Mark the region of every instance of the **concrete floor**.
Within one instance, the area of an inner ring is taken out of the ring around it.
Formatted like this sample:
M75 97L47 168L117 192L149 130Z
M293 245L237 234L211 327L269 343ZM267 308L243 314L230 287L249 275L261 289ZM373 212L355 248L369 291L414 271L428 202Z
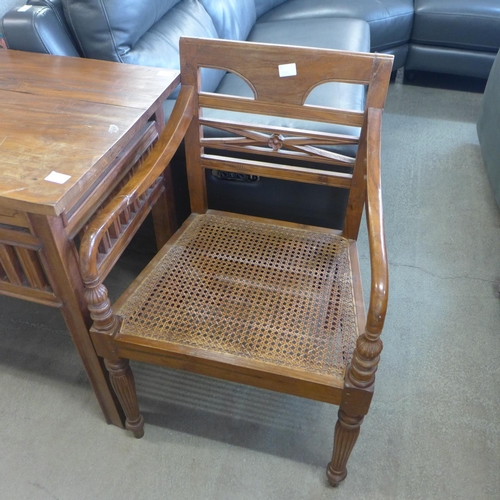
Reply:
M105 423L58 311L7 298L0 298L0 499L16 500L159 499L241 500L364 499L500 499L500 301L494 285L500 277L500 213L492 198L474 128L481 94L397 84L391 85L384 121L383 157L385 214L391 281L390 305L383 338L385 345L372 407L350 460L348 479L336 490L327 485L324 470L330 458L336 407L192 375L134 364L138 390L147 425L142 441ZM131 252L122 259L108 284L115 295L139 268L142 257ZM368 271L366 237L362 235L360 245L363 270Z

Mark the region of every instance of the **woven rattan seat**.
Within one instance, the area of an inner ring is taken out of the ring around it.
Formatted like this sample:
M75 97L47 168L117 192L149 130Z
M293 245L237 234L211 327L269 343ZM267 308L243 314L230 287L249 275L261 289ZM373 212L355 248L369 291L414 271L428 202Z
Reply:
M125 414L125 427L142 438L144 421L140 413L129 358L339 405L332 459L327 468L328 481L335 486L347 476L346 464L371 401L382 345L380 337L385 317L388 293L388 274L382 213L380 179L380 146L381 118L392 66L392 56L217 40L181 39L181 89L171 116L151 153L113 200L90 222L80 244L80 260L86 300L94 323L90 331L94 347L108 369L111 382ZM341 227L330 229L210 210L205 177L215 171L233 176L272 177L279 181L325 185L333 195L347 201L343 212L333 220L344 220ZM162 193L171 194L169 162L183 140L185 145L191 214L120 298L111 306L103 280ZM341 110L308 105L305 100L314 87L327 81L366 86L365 110ZM234 72L246 81L254 93L254 99L201 92L201 68L215 68ZM371 269L370 306L365 315L356 241L365 206ZM288 117L312 124L303 130L254 122L260 115ZM253 116L247 120L205 118L202 111L206 108L226 111L228 117ZM316 129L319 121L333 125L330 132ZM360 130L360 135L346 135L346 130ZM345 154L357 149L355 159ZM288 71L279 73L284 60ZM208 127L211 137L203 137Z
M352 353L358 333L350 267L348 241L338 235L280 226L218 215L205 214L195 216L181 236L168 250L137 290L115 313L124 319L120 333L251 359L317 374L325 374L343 379L347 361Z

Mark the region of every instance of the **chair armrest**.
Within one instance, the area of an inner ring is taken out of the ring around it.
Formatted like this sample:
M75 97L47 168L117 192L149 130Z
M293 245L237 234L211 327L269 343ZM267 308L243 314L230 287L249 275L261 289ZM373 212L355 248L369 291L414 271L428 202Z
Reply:
M180 92L175 106L168 122L154 147L143 163L120 191L89 224L83 234L80 246L80 265L82 277L86 285L94 285L102 282L123 252L137 230L164 189L161 174L168 167L172 157L180 145L192 120L194 111L194 88L189 86L183 86Z
M46 6L26 5L22 7L13 9L6 13L1 22L1 30L7 45L10 49L64 56L80 57L73 43L68 30L54 10Z
M367 150L367 189L366 216L370 251L371 271L371 281L370 302L367 317L367 332L377 335L381 333L384 323L387 308L388 296L388 267L383 218L381 185L380 148L382 109L369 108L368 113Z

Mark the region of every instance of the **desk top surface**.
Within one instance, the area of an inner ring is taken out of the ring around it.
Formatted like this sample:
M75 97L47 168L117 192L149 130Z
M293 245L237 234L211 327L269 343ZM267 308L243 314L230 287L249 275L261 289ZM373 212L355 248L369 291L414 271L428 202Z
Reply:
M163 101L179 83L179 71L76 58L63 57L0 49L0 206L47 215L58 215L69 209L99 176L103 170L142 127Z

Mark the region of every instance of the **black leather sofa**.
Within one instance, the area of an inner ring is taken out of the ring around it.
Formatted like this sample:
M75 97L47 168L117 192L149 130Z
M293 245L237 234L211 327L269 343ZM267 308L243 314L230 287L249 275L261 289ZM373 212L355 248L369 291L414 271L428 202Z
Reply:
M495 200L500 208L500 110L500 52L496 58L490 73L484 93L482 97L477 124L477 131L483 159L486 167L486 171L490 182Z
M78 56L137 64L174 68L178 67L178 40L181 35L312 46L357 51L379 51L395 55L394 69L405 67L414 70L441 71L454 74L487 77L500 43L500 11L497 0L353 0L28 0L26 6L12 10L3 17L1 28L8 46L15 49L71 56ZM345 201L341 190L332 193L331 188L309 185L291 186L285 182L266 179L228 178L216 173L208 173L209 195L216 208L227 210L245 209L258 216L284 218L288 213L294 221L309 224L334 225L336 221L323 221L317 214L326 212L341 214ZM364 90L354 85L331 88L327 85L318 88L310 95L310 102L336 107L341 105L360 110L364 105ZM249 90L238 78L209 69L204 76L205 89L245 96ZM177 186L183 186L182 167L174 168ZM179 210L182 216L187 214L186 196L181 194ZM172 107L173 100L165 102L166 117ZM270 122L282 124L284 119L269 117Z
M171 26L171 20L176 19L180 22L168 36L170 42L178 35L190 31L212 33L215 27L216 36L244 39L254 25L271 22L300 21L300 27L294 35L309 36L312 31L308 26L312 19L349 18L361 19L369 23L371 39L370 50L390 53L395 55L394 69L423 70L487 78L500 44L500 6L498 0L243 0L203 0L186 2L178 0L102 0L28 0L29 8L16 8L7 13L2 21L2 29L8 45L15 49L53 53L61 55L83 55L87 57L119 59L130 62L137 53L136 43L140 43L143 36L154 31L158 34ZM121 32L129 35L119 38L115 54L111 55L102 44L105 31L112 37ZM198 24L205 24L205 30L189 22L186 16L179 16L179 9L191 10L191 18L199 14ZM151 62L157 40L143 54L142 62Z
M415 0L415 13L408 55L405 64L405 70L419 70L484 78L488 76L500 45L500 2L496 0Z

